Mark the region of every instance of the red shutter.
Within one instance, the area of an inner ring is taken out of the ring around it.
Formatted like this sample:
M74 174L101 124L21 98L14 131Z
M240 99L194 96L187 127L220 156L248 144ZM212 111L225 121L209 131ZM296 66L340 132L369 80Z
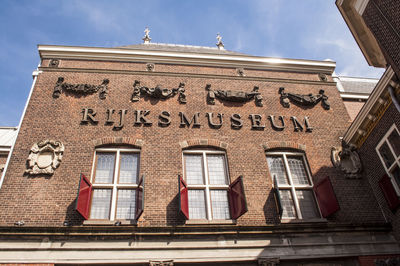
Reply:
M318 201L322 216L326 217L338 211L340 208L335 194L331 183L329 177L326 177L326 178L322 180L316 185L315 184L314 190Z
M189 215L188 196L188 191L187 186L185 182L180 175L178 175L179 189L179 211L184 215L186 219L189 219Z
M236 219L243 215L243 214L247 212L247 205L246 198L245 196L243 183L242 176L239 176L237 179L230 184L228 193L230 210L231 215L232 219Z
M135 220L137 221L140 217L144 210L144 183L145 177L143 174L139 181L136 196L136 207Z
M86 175L81 174L78 190L78 196L77 194L76 204L75 208L77 212L81 214L86 221L89 218L90 204L92 189L92 185L89 180L84 176Z
M282 218L283 210L281 199L279 188L276 176L274 175L273 181L274 183L274 187L273 192L274 190L274 196L276 205L279 215L280 218Z
M395 210L400 204L400 200L398 196L388 175L386 173L379 181L379 185L385 197L390 209L393 210Z

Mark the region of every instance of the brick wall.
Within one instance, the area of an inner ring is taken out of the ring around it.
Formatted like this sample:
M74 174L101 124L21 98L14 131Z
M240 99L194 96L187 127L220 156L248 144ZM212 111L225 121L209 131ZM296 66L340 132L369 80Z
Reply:
M25 115L0 195L0 225L11 225L16 221L24 220L26 226L62 226L65 220L76 225L82 224L83 220L74 210L80 172L90 177L94 153L98 139L115 140L142 140L140 172L146 174L145 209L138 226L175 226L183 222L178 215L178 194L177 174L182 172L182 143L197 143L204 147L214 148L224 142L231 181L240 175L244 175L244 183L248 204L248 212L238 220L238 225L256 225L275 224L279 222L272 192L272 181L268 171L264 148L266 143L280 143L284 146L304 148L315 183L326 176L330 176L342 210L328 219L336 222L363 223L384 221L366 179L354 180L345 179L340 171L333 168L330 159L331 146L339 146L339 140L349 125L349 117L334 83L319 82L318 73L311 73L245 70L246 77L238 77L234 68L203 67L156 64L154 72L147 72L145 63L98 62L71 60L61 60L59 68L42 68ZM65 152L60 166L52 176L24 176L27 157L32 144L45 139L60 140L65 146ZM181 81L186 84L187 105L179 104L176 97L165 101L143 98L134 104L130 100L134 80L139 80L143 86L153 87L159 84L165 88L176 88ZM257 107L253 101L242 104L216 101L216 105L207 105L205 85L210 83L213 89L241 91L250 91L257 85L264 99L264 107ZM100 84L104 78L108 78L110 90L106 99L100 100L98 94L79 96L63 92L59 98L52 98L54 85L60 75L69 83ZM302 107L292 104L290 108L285 108L280 104L278 91L279 87L285 87L287 91L302 94L317 93L324 88L332 109L326 110L319 104L314 107ZM125 126L119 131L113 130L113 125L105 124L107 107L115 109L115 121L119 109L127 109ZM179 111L189 116L200 112L200 128L180 128ZM304 116L309 116L313 132L295 132L290 116L295 116L303 123ZM220 129L210 128L206 118L206 112L224 113L224 123ZM151 110L147 117L153 122L152 126L134 125L135 118L134 110ZM100 121L96 124L81 124L82 108L93 108L97 113L96 118ZM268 115L285 116L286 128L282 131L273 130L268 119ZM251 130L250 114L261 114L265 130ZM167 127L159 127L158 117L162 111L170 111L172 123ZM235 113L241 114L244 126L239 130L231 129L230 116ZM46 59L41 65L48 66Z
M347 111L350 117L350 120L351 122L354 121L354 120L361 109L365 103L366 102L353 101L345 100L343 101Z
M363 176L364 179L369 179L375 195L383 211L387 221L391 223L393 228L395 237L400 241L400 211L399 207L394 213L390 210L382 192L378 184L379 179L385 174L384 168L375 150L376 146L392 125L395 123L398 129L400 126L400 116L393 103L387 110L372 132L359 150L360 157L364 167Z
M363 19L377 40L382 50L387 61L393 68L397 75L400 76L400 55L399 51L400 35L400 2L395 0L370 0L363 14Z

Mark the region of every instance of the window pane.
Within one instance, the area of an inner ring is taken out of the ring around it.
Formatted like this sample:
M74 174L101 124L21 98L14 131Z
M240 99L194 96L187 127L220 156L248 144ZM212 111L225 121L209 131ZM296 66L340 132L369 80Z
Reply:
M300 209L302 216L303 219L312 218L319 218L320 216L317 210L317 208L312 191L310 190L296 190L296 194Z
M225 156L223 155L207 155L207 163L209 176L209 180L210 184L220 184L222 185L227 184L225 172L225 162L224 164Z
M109 219L110 211L111 198L112 190L110 189L95 189L93 190L92 203L90 217L92 219Z
M204 192L203 190L188 190L189 206L189 215L190 219L206 219L205 197Z
M227 191L225 190L211 190L211 197L212 207L213 219L230 219L230 215L228 202L228 198Z
M139 154L129 153L121 153L120 157L120 166L119 183L137 183L138 168Z
M280 190L281 200L283 211L282 218L296 218L296 213L291 192L290 190Z
M187 184L204 184L203 175L203 170L202 155L185 155L185 162L186 178Z
M135 217L136 203L136 190L135 190L122 189L118 190L117 211L117 216L116 214L117 219L134 219Z
M400 138L398 133L397 130L393 130L393 132L389 135L388 139L391 146L395 152L396 156L400 156Z
M307 175L302 157L295 156L297 157L287 157L288 162L290 171L294 185L310 185Z
M387 168L388 168L393 164L394 160L394 159L393 155L388 146L386 142L384 142L382 146L379 148L379 152L382 157Z
M95 183L113 183L113 179L115 160L115 153L97 153L97 161L95 177Z
M400 170L398 165L396 165L394 169L393 169L391 173L398 186L400 187Z
M287 174L286 173L284 165L283 158L281 157L267 157L267 160L269 168L270 173L273 179L274 176L278 177L277 178L278 184L288 184Z

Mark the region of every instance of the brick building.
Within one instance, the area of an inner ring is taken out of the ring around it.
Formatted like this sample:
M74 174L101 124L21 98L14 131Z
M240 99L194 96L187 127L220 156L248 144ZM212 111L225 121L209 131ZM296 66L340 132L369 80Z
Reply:
M368 265L371 260L399 253L400 249L367 179L348 178L331 164L331 147L337 147L350 123L348 114L332 76L335 62L256 57L225 50L220 39L217 48L161 44L153 44L146 33L144 44L113 48L77 47L39 45L40 65L35 77L11 158L2 177L0 216L0 263L95 264L186 265L194 263L213 265L263 265L322 264Z
M400 123L400 109L399 62L400 26L398 17L400 10L400 6L398 1L359 0L355 1L336 1L336 4L369 64L378 67L386 67L386 71L376 86L368 100L344 136L344 141L356 147L364 167L361 178L368 180L381 209L386 221L392 225L395 237L400 241L400 151L400 137L399 133Z

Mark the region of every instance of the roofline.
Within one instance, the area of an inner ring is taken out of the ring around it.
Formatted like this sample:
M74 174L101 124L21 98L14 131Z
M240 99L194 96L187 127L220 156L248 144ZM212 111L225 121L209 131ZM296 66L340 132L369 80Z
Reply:
M368 100L363 106L358 114L348 129L343 137L344 141L348 143L351 143L357 146L354 140L362 136L363 135L360 131L365 131L364 134L365 135L369 133L363 128L363 124L370 114L371 115L375 116L376 110L378 109L377 105L382 106L388 101L382 97L384 93L389 94L385 91L390 82L395 75L394 70L390 67L388 67L370 95ZM368 129L371 130L371 128Z
M114 61L143 62L147 62L171 64L200 65L210 66L231 67L244 67L252 69L278 70L287 71L296 71L318 73L332 74L337 64L331 61L325 61L264 57L244 55L211 54L170 51L148 50L137 49L117 48L84 47L76 46L40 45L38 45L39 54L42 60L55 58L62 59L70 59L91 60Z
M369 65L384 68L386 65L386 61L378 43L374 36L366 25L362 17L359 12L363 12L365 10L357 10L355 6L355 0L336 0L335 3L358 45Z
M0 126L0 129L11 129L9 130L13 129L11 130L17 130L18 128L19 127L14 127L4 126Z

